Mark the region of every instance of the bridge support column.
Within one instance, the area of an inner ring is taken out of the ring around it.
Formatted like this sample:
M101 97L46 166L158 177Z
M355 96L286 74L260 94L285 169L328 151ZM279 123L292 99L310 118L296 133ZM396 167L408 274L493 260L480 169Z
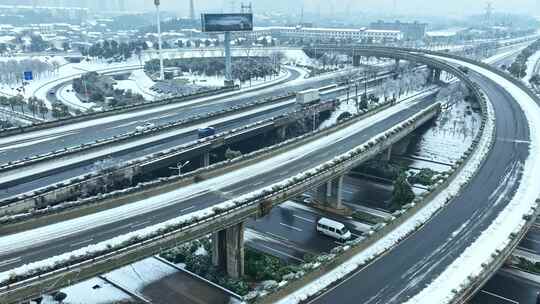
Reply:
M342 193L343 175L329 181L318 187L316 193L316 197L317 201L327 205L332 208L338 210L343 209L341 191Z
M395 59L395 68L394 66L395 71L399 71L400 63L400 59Z
M389 146L383 153L383 160L387 162L389 162L391 158L392 150L392 146Z
M239 224L212 234L212 244L213 248L212 255L212 261L214 266L221 270L226 272L229 277L236 278L241 278L244 274L244 223Z
M355 67L359 67L360 65L361 60L361 56L357 55L353 55L353 66Z
M210 166L210 154L209 152L205 152L202 156L202 167L206 167Z
M433 68L429 68L428 79L429 80L427 80L429 84L432 84L440 81L442 71L439 69Z
M286 138L286 134L287 128L286 126L281 126L283 127L278 128L278 131L277 129L279 139L282 140Z
M441 78L441 73L443 72L439 69L435 69L433 73L433 83L435 83L440 82Z

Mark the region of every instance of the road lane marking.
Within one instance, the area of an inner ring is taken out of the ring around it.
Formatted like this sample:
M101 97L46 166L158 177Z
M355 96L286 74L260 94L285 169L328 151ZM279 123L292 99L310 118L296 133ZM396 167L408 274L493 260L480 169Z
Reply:
M315 223L315 220L313 220L306 218L296 215L292 215L295 217L302 220L307 221L305 222Z
M304 260L289 254L276 249L270 247L263 244L257 244L260 246L265 248L269 250L277 253L286 257L291 258L303 263L304 262L305 262Z
M21 260L21 257L16 257L18 258L14 258L4 261L0 262L0 267L6 266L17 262Z
M540 241L534 239L526 238L524 239L535 243L540 244Z
M275 238L285 241L289 242L291 241L286 238L276 234L269 232L267 232L265 233Z
M252 185L256 187L261 185L265 183L264 181L259 181L261 182L258 182Z
M147 221L140 223L132 224L131 228L134 228L141 227L151 222L152 221Z
M83 244L89 243L93 241L93 239L94 238L83 241L71 244L70 247L76 247Z
M509 303L519 304L519 302L514 300L509 299L499 295L483 290L481 290L481 292L492 296L506 301L511 302Z
M279 224L281 225L290 229L292 229L300 232L304 231L302 229L289 225L282 223Z
M181 213L188 211L195 208L195 206L193 206L183 209L180 210Z

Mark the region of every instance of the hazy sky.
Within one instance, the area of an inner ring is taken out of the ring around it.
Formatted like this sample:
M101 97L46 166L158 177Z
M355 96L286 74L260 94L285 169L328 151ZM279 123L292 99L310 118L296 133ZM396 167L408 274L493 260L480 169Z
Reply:
M307 11L316 12L320 6L322 14L333 12L356 11L372 11L388 12L393 11L394 5L394 0L284 0L251 0L256 11L263 11L272 9L291 12L292 11L300 11L303 2ZM422 15L445 14L468 15L478 13L485 9L487 1L481 0L395 0L397 9L402 14L413 14ZM500 12L525 13L533 15L540 15L540 0L492 0L495 11ZM221 9L225 4L228 9L231 5L232 0L195 0L195 4L198 12L202 9ZM186 10L187 11L189 0L161 0L164 7L176 10ZM249 0L234 0L239 8L241 2L249 3ZM148 3L153 1L147 0Z

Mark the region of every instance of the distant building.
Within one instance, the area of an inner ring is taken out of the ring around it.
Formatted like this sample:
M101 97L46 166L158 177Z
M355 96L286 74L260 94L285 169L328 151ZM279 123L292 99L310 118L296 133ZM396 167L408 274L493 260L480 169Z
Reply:
M237 33L237 36L241 35L245 37L254 38L269 36L277 38L291 39L289 38L298 39L325 40L333 39L338 40L366 41L375 42L395 42L403 39L403 35L401 31L397 30L391 30L357 29L323 28L305 28L298 26L296 27L275 27L255 28L253 32L249 32Z
M381 30L393 30L402 32L405 40L421 40L425 37L426 33L427 25L426 23L420 23L416 21L412 23L406 23L398 21L392 22L385 22L380 20L370 24L370 29Z

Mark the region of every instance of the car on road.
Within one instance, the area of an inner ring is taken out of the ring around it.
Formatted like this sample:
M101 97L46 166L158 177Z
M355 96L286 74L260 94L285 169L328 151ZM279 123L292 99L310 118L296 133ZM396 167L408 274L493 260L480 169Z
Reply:
M137 132L141 132L149 130L155 128L155 124L148 122L138 126L135 128Z
M322 217L317 223L316 228L318 232L341 241L345 241L350 239L352 235L350 231L346 227L343 223L326 218Z
M199 139L201 139L207 137L212 136L216 134L216 129L212 127L208 127L206 128L202 128L198 129L198 135Z

